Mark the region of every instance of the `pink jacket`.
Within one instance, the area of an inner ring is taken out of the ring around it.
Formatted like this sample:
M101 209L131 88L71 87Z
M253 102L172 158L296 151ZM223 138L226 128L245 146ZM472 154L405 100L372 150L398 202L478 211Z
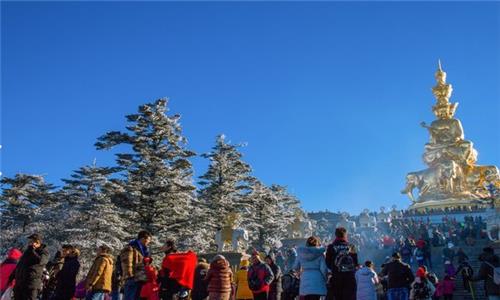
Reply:
M436 296L451 295L452 295L455 288L455 284L454 280L445 278L440 283L439 281Z

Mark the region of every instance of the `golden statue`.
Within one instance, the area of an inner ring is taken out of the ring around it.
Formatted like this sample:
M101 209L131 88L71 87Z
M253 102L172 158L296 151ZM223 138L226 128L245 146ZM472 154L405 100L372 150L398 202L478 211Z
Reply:
M423 162L430 167L424 170L408 173L406 186L402 192L408 196L413 203L411 207L417 209L435 207L448 207L469 205L473 203L481 203L481 200L493 197L488 189L489 185L500 186L500 175L496 166L476 166L478 152L473 147L473 142L465 140L462 124L454 116L458 103L450 103L450 98L453 90L451 84L446 83L446 73L442 69L440 61L435 76L437 84L431 89L436 99L436 103L432 108L437 119L428 126L424 121L420 125L429 131L430 140L425 146ZM413 189L418 189L418 198L413 195Z
M310 220L308 220L307 216L303 211L299 209L295 209L295 217L292 223L290 223L287 227L288 238L304 238L308 236L312 235L312 224Z
M238 213L233 211L229 213L226 217L224 226L216 232L215 239L218 248L218 252L223 252L226 244L230 243L233 251L238 251L242 242L245 246L249 239L248 231L242 228L238 228L240 217Z

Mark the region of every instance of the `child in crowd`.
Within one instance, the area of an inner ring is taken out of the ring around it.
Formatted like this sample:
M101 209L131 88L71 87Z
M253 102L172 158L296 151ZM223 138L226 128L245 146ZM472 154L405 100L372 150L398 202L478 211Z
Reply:
M147 280L142 287L140 294L140 298L146 300L159 300L159 286L157 281L158 277L158 273L155 267L151 265L152 261L152 257L145 257L143 260L144 264L145 272Z

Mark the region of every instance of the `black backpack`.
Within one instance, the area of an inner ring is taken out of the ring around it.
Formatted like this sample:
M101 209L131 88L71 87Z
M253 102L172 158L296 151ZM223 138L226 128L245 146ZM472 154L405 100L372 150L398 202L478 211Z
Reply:
M431 296L431 291L427 284L428 283L423 281L421 282L416 282L413 287L414 293L414 299L417 300L422 300L429 299L432 295Z
M354 272L356 267L353 259L349 252L349 250L344 248L340 248L342 249L335 249L338 251L334 261L334 264L339 272Z

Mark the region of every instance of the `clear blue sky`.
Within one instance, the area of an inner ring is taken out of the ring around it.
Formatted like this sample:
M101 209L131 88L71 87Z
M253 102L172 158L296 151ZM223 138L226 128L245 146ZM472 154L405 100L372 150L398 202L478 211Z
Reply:
M113 153L96 151L93 146L97 137L110 130L123 130L124 115L135 112L139 105L166 96L170 97L171 112L180 114L190 148L199 153L209 151L218 133L225 133L231 141L249 143L243 151L255 174L265 182L287 185L302 201L305 209L360 212L365 207L374 209L395 204L404 208L410 203L399 192L405 184L405 173L425 168L420 158L429 134L418 125L422 121L431 122L434 118L431 107L435 101L430 90L433 85L437 59L441 58L455 91L452 100L460 102L456 116L462 120L467 138L473 141L479 152L479 163L500 165L500 3L405 3L401 2L363 3L234 2L142 3L75 3L17 3L1 2L2 137L2 171L7 177L19 172L46 174L49 181L57 184L73 170L96 159L99 165L114 164ZM197 176L204 172L207 162L197 157L194 161Z

